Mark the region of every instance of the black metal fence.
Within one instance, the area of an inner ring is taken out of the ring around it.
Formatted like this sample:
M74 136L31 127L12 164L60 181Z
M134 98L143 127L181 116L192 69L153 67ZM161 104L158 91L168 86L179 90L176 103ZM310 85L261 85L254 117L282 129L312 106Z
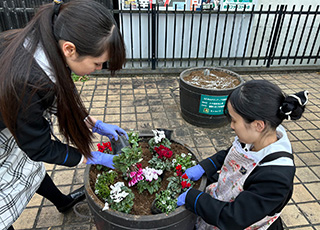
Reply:
M289 7L285 5L252 7L250 10L237 8L224 10L200 7L196 9L194 5L190 8L185 5L181 8L176 5L164 7L158 4L148 4L126 5L108 1L100 0L103 4L112 9L121 29L127 49L127 69L150 69L181 68L199 66L244 67L299 66L320 66L320 37L319 33L320 27L320 18L319 5L313 6ZM22 27L30 20L38 6L51 1L27 0L23 1L13 0L9 0L0 2L0 31Z

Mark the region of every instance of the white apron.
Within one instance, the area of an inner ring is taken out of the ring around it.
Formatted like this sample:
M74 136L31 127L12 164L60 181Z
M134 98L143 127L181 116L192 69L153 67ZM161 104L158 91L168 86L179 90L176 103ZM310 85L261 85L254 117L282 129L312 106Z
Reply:
M212 197L221 201L229 202L233 202L239 193L243 191L243 186L247 178L259 163L263 159L256 159L255 160L253 156L249 156L245 150L242 147L237 138L236 138L231 149L226 157L220 173L219 178L217 182L213 183L206 188L206 193L209 193ZM246 230L264 230L268 228L280 215L280 213L277 213L273 216L267 216L261 220L246 228ZM216 230L220 228L208 224L199 216L196 226L197 229L202 230L209 230L213 229Z

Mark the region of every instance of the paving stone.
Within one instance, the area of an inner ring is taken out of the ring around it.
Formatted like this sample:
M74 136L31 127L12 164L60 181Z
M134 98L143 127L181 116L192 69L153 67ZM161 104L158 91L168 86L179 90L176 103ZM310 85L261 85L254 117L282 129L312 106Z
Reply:
M309 224L307 220L303 215L299 209L294 205L287 205L283 210L281 214L281 217L286 226L291 227Z

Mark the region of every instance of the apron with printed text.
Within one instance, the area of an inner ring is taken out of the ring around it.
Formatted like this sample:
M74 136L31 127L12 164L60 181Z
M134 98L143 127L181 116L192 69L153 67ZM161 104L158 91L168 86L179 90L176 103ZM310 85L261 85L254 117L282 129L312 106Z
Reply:
M218 181L209 185L206 189L206 193L208 193L214 198L221 201L228 202L233 202L238 195L243 191L243 187L245 182L247 178L259 163L260 159L254 159L254 157L248 155L239 142L235 140L232 147L227 155L223 165L221 169ZM261 220L246 228L246 230L264 230L268 228L280 215L280 213L277 213L273 216L267 216ZM217 226L210 225L204 221L200 216L197 221L196 228L200 230L218 230Z

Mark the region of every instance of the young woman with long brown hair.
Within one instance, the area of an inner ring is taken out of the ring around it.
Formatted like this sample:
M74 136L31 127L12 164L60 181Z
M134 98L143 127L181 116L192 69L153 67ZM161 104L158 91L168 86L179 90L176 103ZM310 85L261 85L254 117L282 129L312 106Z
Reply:
M71 78L71 71L79 75L85 75L102 68L102 64L108 61L111 72L121 69L125 61L125 49L123 40L111 13L103 6L96 2L88 0L75 0L64 4L60 1L55 0L53 4L47 4L41 7L31 21L22 29L5 32L0 35L0 167L0 229L13 229L12 225L22 212L33 195L37 193L49 199L61 213L67 211L76 203L84 198L83 187L67 195L62 194L45 171L43 162L73 167L81 163L94 164L100 164L113 168L113 156L96 152L91 152L93 132L117 139L118 134L127 135L125 131L117 126L108 124L89 116ZM65 143L52 139L52 131L51 114L56 115L60 131L65 139Z

